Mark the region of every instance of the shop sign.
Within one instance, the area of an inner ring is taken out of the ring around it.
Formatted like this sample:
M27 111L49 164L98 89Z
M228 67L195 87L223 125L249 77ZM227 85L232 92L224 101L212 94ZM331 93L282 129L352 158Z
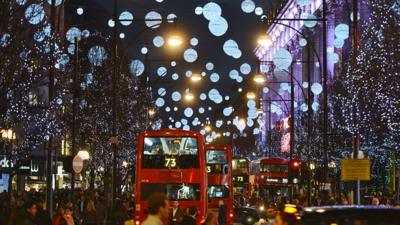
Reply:
M31 160L30 165L30 175L33 176L43 176L45 175L44 170L45 172L45 165L44 161L39 161Z
M31 171L30 162L32 161L28 160L23 161L19 166L18 169L18 174L23 175L30 175Z
M27 160L20 163L19 162L19 166L16 172L21 175L42 176L44 176L45 166L44 161L32 160ZM11 165L11 169L15 165L11 163L9 159L6 158L6 156L1 157L0 155L0 167L3 168L10 168L10 163Z
M13 163L8 159L7 160L6 156L3 156L1 160L0 161L0 167L4 168L8 168L13 167Z

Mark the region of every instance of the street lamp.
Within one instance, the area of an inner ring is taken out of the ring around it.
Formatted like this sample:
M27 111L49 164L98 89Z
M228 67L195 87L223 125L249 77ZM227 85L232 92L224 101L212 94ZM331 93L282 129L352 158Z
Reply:
M248 92L246 95L247 99L255 99L256 96L254 92Z
M208 125L206 126L204 127L206 128L204 128L206 132L210 132L211 131L211 127Z
M264 84L266 80L265 79L264 75L260 74L256 74L253 79L253 81L257 83L258 84Z
M150 109L148 112L149 116L151 117L155 115L155 110L154 109Z
M173 36L172 34L168 40L168 44L173 47L176 47L182 45L183 41L180 35L174 34Z
M185 100L190 101L192 101L194 99L194 95L191 93L189 92L185 94Z
M267 34L262 34L264 35L260 35L257 41L257 43L265 48L269 48L272 44L273 42L271 37Z
M199 73L195 73L190 77L193 82L197 82L201 80L202 78L202 77Z
M80 149L77 154L82 160L88 160L90 159L90 155L88 149L86 148L80 148Z

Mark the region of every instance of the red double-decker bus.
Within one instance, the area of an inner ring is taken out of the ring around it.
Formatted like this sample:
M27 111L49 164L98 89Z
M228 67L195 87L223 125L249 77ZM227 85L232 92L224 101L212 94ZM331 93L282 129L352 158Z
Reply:
M207 183L205 159L204 138L200 133L180 130L162 130L158 131L143 132L139 136L137 152L136 179L135 191L136 203L135 223L138 225L147 217L147 200L150 195L156 192L166 194L171 208L173 201L178 201L180 206L184 210L191 206L197 207L199 213L196 224L200 224L205 220L207 208L207 195L206 193Z
M235 156L232 160L232 170L233 188L233 192L235 197L241 196L247 199L249 199L251 194L251 186L249 182L250 161L246 158L244 157Z
M285 159L281 158L263 158L259 160L259 172L256 179L256 184L259 197L275 202L277 197L282 194L286 196L288 195L289 175L289 161Z
M232 151L229 147L225 146L211 145L206 145L206 163L208 178L208 186L207 190L208 198L208 207L212 210L218 212L219 202L222 200L227 209L226 214L227 224L233 224L233 195L232 172Z

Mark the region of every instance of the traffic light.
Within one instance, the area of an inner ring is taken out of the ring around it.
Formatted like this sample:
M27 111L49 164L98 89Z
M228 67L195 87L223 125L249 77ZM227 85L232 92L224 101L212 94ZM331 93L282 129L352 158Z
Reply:
M291 183L295 184L299 183L300 178L300 174L301 162L298 160L292 160L291 159L289 168L290 170L290 179Z

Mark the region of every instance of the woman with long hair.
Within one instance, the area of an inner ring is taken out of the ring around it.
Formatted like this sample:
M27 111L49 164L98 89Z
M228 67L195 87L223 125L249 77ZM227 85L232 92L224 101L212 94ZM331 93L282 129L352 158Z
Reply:
M207 214L206 220L205 221L203 225L218 225L218 221L217 214L213 212L209 211Z
M96 210L95 205L93 200L89 200L87 204L86 208L84 212L83 218L82 225L99 225L99 222L96 215Z

